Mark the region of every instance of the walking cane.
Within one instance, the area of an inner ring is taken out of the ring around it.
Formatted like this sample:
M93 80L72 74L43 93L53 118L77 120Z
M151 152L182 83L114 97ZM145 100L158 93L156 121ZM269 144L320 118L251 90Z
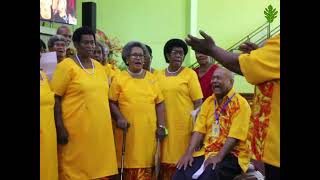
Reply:
M126 138L126 133L127 129L125 129L123 130L122 145L122 150L121 165L121 174L120 179L123 180L124 174L124 162L125 154Z
M159 178L160 166L160 150L161 152L160 145L160 141L157 137L157 147L155 155L155 171L154 175L156 180L159 180L160 176Z

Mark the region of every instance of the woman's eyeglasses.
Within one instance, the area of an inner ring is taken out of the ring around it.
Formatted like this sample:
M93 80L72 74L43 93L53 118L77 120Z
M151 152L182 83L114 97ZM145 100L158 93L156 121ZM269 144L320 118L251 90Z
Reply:
M144 59L145 56L141 54L130 54L129 56L134 59Z
M184 51L182 51L173 50L171 51L171 55L177 56L176 55L184 56Z

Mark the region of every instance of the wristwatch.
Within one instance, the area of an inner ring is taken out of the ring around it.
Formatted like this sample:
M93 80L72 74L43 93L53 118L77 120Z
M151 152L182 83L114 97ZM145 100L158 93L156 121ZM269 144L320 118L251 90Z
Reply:
M157 127L164 129L165 133L165 135L168 135L168 130L165 126L161 125L160 125Z

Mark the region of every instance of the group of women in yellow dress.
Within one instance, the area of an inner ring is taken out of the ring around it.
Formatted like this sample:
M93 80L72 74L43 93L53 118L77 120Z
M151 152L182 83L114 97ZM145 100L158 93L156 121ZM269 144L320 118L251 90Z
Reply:
M115 179L119 173L119 169L122 165L124 169L124 179L131 180L147 180L155 179L154 170L158 139L160 143L160 173L159 178L166 180L171 178L175 171L176 164L187 148L192 132L193 124L191 112L202 105L203 95L198 76L195 71L182 65L188 50L187 45L182 39L171 39L166 42L163 51L164 58L169 66L163 70L156 70L150 67L150 63L152 59L151 48L140 42L132 41L123 46L122 58L127 66L127 70L116 72L100 63L99 54L96 54L96 44L95 33L87 27L79 27L73 34L72 40L77 52L73 57L65 58L57 64L51 80L47 78L44 72L40 70L40 172L41 180L68 180ZM124 163L121 162L123 145L125 146ZM144 69L145 62L149 62L149 67ZM43 46L40 41L40 57ZM124 133L126 137L126 142L122 142ZM198 156L196 151L193 156Z

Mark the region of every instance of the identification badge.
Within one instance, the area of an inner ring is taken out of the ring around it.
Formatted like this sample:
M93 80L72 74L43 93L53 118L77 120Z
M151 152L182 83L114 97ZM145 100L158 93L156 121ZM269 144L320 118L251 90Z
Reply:
M212 136L216 138L217 137L218 137L220 133L220 129L219 124L215 123L213 123L212 128Z

